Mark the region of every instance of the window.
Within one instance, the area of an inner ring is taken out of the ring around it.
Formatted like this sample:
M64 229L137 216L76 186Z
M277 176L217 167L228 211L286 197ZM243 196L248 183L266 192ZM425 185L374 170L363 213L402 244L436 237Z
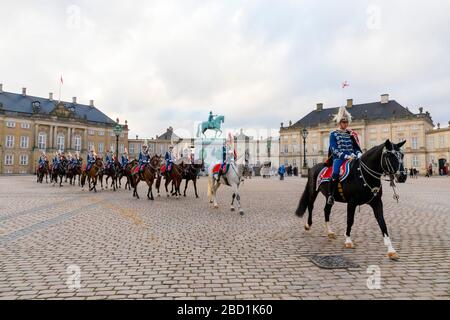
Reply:
M9 154L5 155L5 165L13 165L13 159L14 161L13 155Z
M89 136L90 135L94 135L94 130L90 129L88 131Z
M77 151L81 151L81 136L77 135L75 137L74 135L73 145L75 150Z
M45 150L46 148L46 143L47 137L46 133L42 132L41 131L38 135L38 149L41 150Z
M411 140L411 145L412 149L418 149L418 138L416 137L412 137Z
M313 158L312 161L312 165L314 166L318 164L318 159L317 158Z
M64 151L65 143L65 136L62 134L58 134L57 137L57 149L61 151Z
M6 123L6 127L13 128L17 127L16 126L16 123L13 121L7 121Z
M288 153L289 151L288 145L284 145L284 153Z
M28 155L20 155L20 165L28 165Z
M88 151L92 150L94 146L94 143L91 141L89 141L88 144Z
M313 153L317 153L318 147L318 145L317 144L313 144L312 147L312 151Z
M389 127L384 127L382 131L385 133L389 132Z
M439 142L440 148L445 148L445 136L440 136L439 138Z
M415 131L419 129L418 125L412 125L411 128L411 130Z
M21 136L20 145L21 148L28 148L29 146L29 137L27 136Z
M420 165L420 163L418 157L414 155L412 158L412 166L415 167L419 167Z
M124 144L120 144L119 147L119 152L122 154L124 151Z
M403 127L397 127L397 131L403 131L406 129Z
M325 138L324 136L322 140L323 146L323 150L324 152L328 152L329 146L329 137L325 136Z
M375 128L371 128L369 131L369 133L377 133L377 129Z
M105 132L103 131L98 131L98 135L100 136L104 136Z
M435 148L434 141L434 137L430 136L432 137L428 137L427 141L427 145L429 149L433 149Z
M29 129L30 128L30 124L28 123L26 123L22 122L21 124L21 128L25 129Z
M129 145L129 153L134 154L135 152L134 144L132 143L130 144Z
M111 137L114 137L115 135L113 131L111 131L110 134Z
M13 148L14 146L14 136L10 135L9 135L7 136L6 137L6 143L5 143L7 148Z
M99 153L103 153L104 151L104 143L99 143L98 146L98 151Z

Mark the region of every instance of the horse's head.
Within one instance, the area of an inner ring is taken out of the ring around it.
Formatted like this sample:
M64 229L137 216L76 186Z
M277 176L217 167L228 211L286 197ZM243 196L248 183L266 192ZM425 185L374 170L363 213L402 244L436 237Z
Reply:
M161 156L156 154L150 159L150 165L155 168L159 168L161 165Z
M406 140L397 144L392 143L388 138L384 144L384 146L381 161L381 166L385 174L389 175L393 175L400 171L400 174L405 174L404 172L403 161L404 155L401 148L403 147L406 142Z
M97 157L95 161L95 165L100 168L103 167L103 158L101 157Z

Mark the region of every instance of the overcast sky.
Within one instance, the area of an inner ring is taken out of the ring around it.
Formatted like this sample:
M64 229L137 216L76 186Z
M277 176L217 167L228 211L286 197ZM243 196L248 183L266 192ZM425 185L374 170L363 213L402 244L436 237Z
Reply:
M151 137L163 133L169 125L185 135L192 135L194 123L206 119L210 109L225 116L227 127L248 129L269 128L278 129L280 122L296 121L312 110L317 102L323 102L327 108L338 106L348 97L354 98L355 103L379 101L379 94L389 93L391 97L415 112L421 106L430 111L434 121L447 126L450 116L450 2L438 0L426 1L370 1L352 0L330 1L238 0L120 1L1 1L0 81L5 91L18 92L25 86L31 95L46 96L52 90L57 97L60 74L64 80L62 99L68 100L77 95L79 103L87 103L93 98L97 107L114 119L128 120L132 135ZM352 85L343 93L340 86L345 79Z

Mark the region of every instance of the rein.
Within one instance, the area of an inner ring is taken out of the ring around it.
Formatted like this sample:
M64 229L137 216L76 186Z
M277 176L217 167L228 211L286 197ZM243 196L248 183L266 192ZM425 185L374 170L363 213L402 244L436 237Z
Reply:
M398 202L400 197L397 193L395 188L396 188L394 176L398 170L395 170L389 158L385 158L387 154L390 153L394 154L398 160L400 164L402 163L400 155L399 156L400 152L393 150L388 150L384 147L380 160L380 164L383 171L381 173L374 170L369 167L359 158L359 165L358 170L361 173L360 178L364 181L364 186L369 188L373 195L372 199L365 204L367 204L371 202L378 195L381 190L381 183L382 180L390 182L390 187L392 187L394 194L393 198ZM368 174L373 178L381 182L379 188L378 186L373 187L369 184L364 176L364 171ZM389 176L389 179L382 179L383 176ZM387 169L383 166L383 161L386 163Z

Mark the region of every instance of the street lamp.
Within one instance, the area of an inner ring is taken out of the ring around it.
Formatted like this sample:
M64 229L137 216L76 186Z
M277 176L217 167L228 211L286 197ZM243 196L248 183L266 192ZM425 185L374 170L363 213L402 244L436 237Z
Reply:
M306 159L306 141L308 134L308 130L305 128L303 128L301 132L301 133L303 140L303 153L304 157L302 171L301 177L307 177L308 175L308 169Z
M119 147L118 149L119 141L119 137L122 133L123 129L121 125L119 123L119 118L117 118L116 121L117 122L113 130L116 137L116 159L120 158L119 157L118 152L119 154Z

